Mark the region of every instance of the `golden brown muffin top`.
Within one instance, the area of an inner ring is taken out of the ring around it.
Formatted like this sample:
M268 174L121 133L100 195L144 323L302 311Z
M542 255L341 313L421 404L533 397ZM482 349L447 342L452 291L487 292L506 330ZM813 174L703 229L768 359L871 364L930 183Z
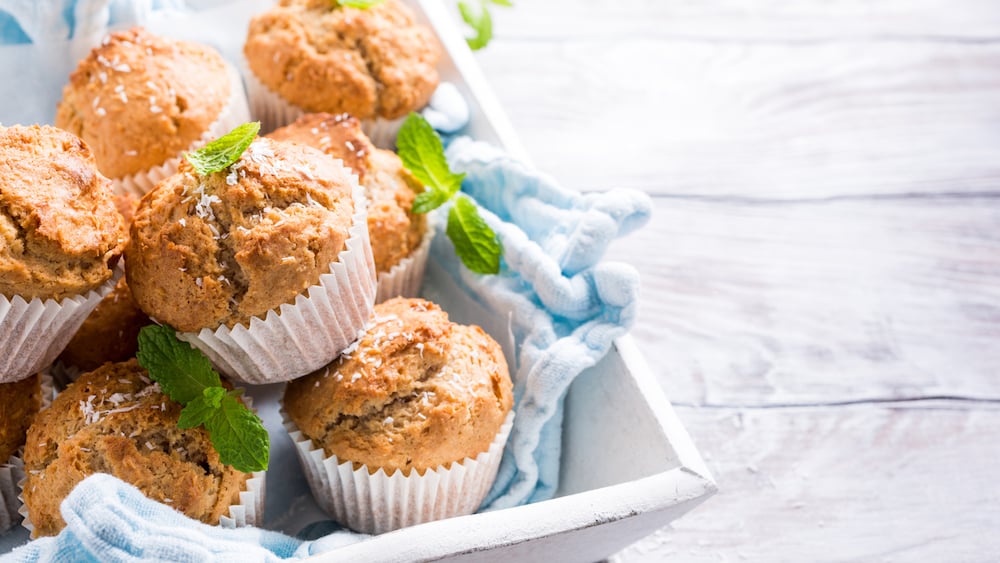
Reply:
M151 323L148 317L138 308L127 285L125 278L121 278L114 289L102 299L84 321L58 358L63 364L85 371L93 370L105 363L125 361L135 356L138 348L138 334L141 328Z
M368 466L369 471L422 470L459 461L486 451L496 436L512 406L512 384L500 346L478 326L464 326L450 322L446 313L433 303L419 299L396 298L375 306L375 317L362 338L330 366L287 384L283 407L301 431L328 455Z
M347 114L336 115L318 113L304 115L292 124L270 133L268 137L312 146L335 158L340 159L357 174L369 200L368 213L368 225L376 270L380 273L387 272L396 264L411 254L420 244L426 230L426 220L424 215L412 213L413 200L424 188L404 167L399 157L391 151L376 148L362 131L359 120Z
M55 124L81 137L92 147L100 170L111 178L120 178L144 171L161 164L187 150L207 132L231 99L232 85L223 58L208 46L158 37L138 27L125 31L112 33L82 61L71 75L57 109Z
M249 324L250 319L290 302L325 274L345 246L354 213L353 191L356 179L342 165L311 147L258 138L232 167L206 177L199 176L185 160L176 174L162 182L142 199L133 222L126 256L128 284L137 303L148 315L181 331L191 332L223 325Z
M34 298L57 299L86 293L98 287L110 278L124 247L126 234L124 222L114 205L109 180L98 172L91 151L83 141L67 132L48 126L13 126L8 128L0 127L0 293L8 297L19 295L29 301Z
M82 376L55 399L51 407L41 412L29 430L24 458L28 480L23 494L37 535L56 535L64 526L58 505L80 481L94 473L110 474L136 486L149 498L168 505L193 518L213 525L236 502L248 475L222 464L206 430L199 428L181 430L176 426L182 407L167 398L134 359L123 363L109 364Z
M292 104L309 112L350 113L362 119L378 118L395 119L426 105L438 83L437 65L442 50L430 29L415 23L412 12L397 0L390 0L367 9L344 7L330 1L283 0L280 4L251 20L244 53L255 76L270 89Z
M33 419L41 407L41 376L34 375L20 381L0 384L0 465L4 464L25 443L26 433Z

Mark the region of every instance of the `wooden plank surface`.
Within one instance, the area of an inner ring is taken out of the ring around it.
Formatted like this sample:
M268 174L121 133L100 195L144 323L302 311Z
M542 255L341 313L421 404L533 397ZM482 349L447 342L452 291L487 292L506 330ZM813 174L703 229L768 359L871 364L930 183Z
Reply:
M990 41L1000 37L1000 4L990 0L793 0L515 0L516 10L494 10L496 32L501 39L515 41L602 39L633 39L637 37L691 38L715 41L814 42L840 40L865 41L951 41Z
M1000 408L965 409L950 403L929 402L904 405L777 409L679 409L679 415L710 460L721 491L704 506L622 554L624 561L740 562L745 561L857 561L862 562L995 561L1000 551L1000 537L995 530L1000 517L1000 486L995 479L1000 462Z
M640 319L633 333L673 401L688 404L721 405L804 404L949 396L1000 400L1000 211L1000 198L954 199L855 200L788 204L763 204L658 198L650 226L613 245L609 254L638 266L644 283Z
M658 195L732 196L796 200L860 195L978 193L994 191L1000 179L1000 163L992 149L1000 144L1000 103L1000 43L830 43L802 45L670 41L643 39L497 42L479 56L489 78L537 165L581 190L605 189L612 186L639 188Z
M696 511L623 553L620 561L994 561L1000 553L1000 484L1000 227L1000 4L989 0L802 0L545 0L495 10L498 39L477 57L537 166L583 191L630 186L654 196L654 218L648 227L611 247L609 257L633 264L643 276L642 312L633 335L719 481L721 493Z

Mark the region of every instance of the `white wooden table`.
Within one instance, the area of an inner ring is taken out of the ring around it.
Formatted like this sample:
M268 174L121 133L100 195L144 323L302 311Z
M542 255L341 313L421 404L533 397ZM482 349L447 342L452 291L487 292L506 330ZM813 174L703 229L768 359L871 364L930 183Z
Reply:
M1000 4L994 0L517 0L515 9L494 9L497 39L477 57L537 166L582 191L631 186L653 196L655 211L650 226L613 246L611 257L634 264L643 276L642 315L632 333L718 479L722 492L688 516L622 554L622 560L743 561L1000 561Z

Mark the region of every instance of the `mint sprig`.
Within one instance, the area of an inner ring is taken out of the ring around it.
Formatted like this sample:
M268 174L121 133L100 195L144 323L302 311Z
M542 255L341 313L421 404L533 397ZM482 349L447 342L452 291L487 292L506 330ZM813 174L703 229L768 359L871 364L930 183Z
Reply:
M481 217L477 207L467 196L457 196L465 175L452 172L447 162L440 137L423 117L412 112L404 122L397 137L398 153L406 169L425 186L425 190L416 197L412 209L414 213L427 213L450 201L455 201L449 213L446 234L453 243L457 255L465 266L474 272L482 274L497 274L499 270L502 247L495 233Z
M224 170L237 161L247 149L260 131L260 122L250 122L238 126L228 133L209 143L198 150L184 154L185 159L191 164L200 175L207 175Z
M266 469L269 461L269 436L259 417L246 407L239 398L241 392L228 390L222 387L219 375L200 351L177 339L174 330L164 326L150 325L141 329L138 338L139 348L137 354L139 363L170 398L184 406L178 421L178 427L184 429L202 426L208 431L213 446L218 452L223 463L245 473Z
M459 0L458 6L460 14L464 22L471 28L475 36L465 39L472 50L479 50L486 46L493 37L492 17L489 8L490 4L507 7L514 6L510 0L478 0L476 8L465 0Z

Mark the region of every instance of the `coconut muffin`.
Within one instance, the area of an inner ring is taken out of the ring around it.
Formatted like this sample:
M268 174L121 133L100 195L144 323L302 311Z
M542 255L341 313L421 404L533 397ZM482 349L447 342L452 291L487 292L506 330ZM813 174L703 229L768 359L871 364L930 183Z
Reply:
M332 360L355 336L364 325L374 301L375 277L366 227L364 195L354 176L338 162L307 146L257 138L230 168L202 178L188 163L143 198L134 219L126 255L128 284L139 307L153 318L176 329L230 375L248 383L300 376ZM252 345L244 346L227 334L269 330L270 337L257 332ZM304 323L296 328L289 324L293 314ZM285 316L280 306L299 310ZM248 347L261 353L248 358ZM310 346L309 337L319 340ZM258 358L270 367L255 363Z
M443 517L471 513L479 506L495 476L512 420L512 383L499 345L478 327L453 324L439 307L425 300L396 298L376 306L374 319L358 342L328 367L287 384L283 405L286 421L316 499L332 517L358 531L378 533Z
M137 339L139 330L151 322L134 301L124 276L106 297L99 302L74 335L58 358L62 372L62 381L73 379L82 372L90 371L107 362L119 362L134 357L138 349ZM139 201L132 193L115 194L114 201L126 224L130 226Z
M138 348L137 340L140 329L152 322L134 301L125 279L121 277L112 292L99 303L79 328L58 358L61 363L80 372L90 371L108 362L121 362L135 356Z
M251 20L244 52L250 71L248 78L253 114L262 120L266 131L291 122L301 112L349 113L363 120L396 120L427 104L439 81L436 68L442 49L431 31L415 22L412 12L398 0L390 0L366 9L351 8L325 0L282 0L277 6ZM275 111L283 104L289 106L285 112ZM374 139L377 144L384 145L383 139Z
M0 464L4 463L14 455L24 443L27 431L33 419L42 406L42 397L41 376L37 374L13 383L0 384Z
M292 124L272 132L268 137L312 146L343 162L357 174L368 199L368 225L376 270L379 274L379 301L399 295L410 297L418 294L430 241L425 215L412 213L414 199L424 188L404 167L399 157L391 151L376 148L362 131L360 121L347 114L335 115L321 113L303 115ZM401 287L384 287L387 282L384 275L419 250L423 251L413 264L404 267L420 270L407 278L408 285Z
M231 506L240 503L240 494L250 476L222 464L204 428L180 429L176 426L182 408L161 392L158 384L152 383L135 359L124 363L109 364L84 375L57 397L50 408L40 412L29 430L24 458L27 481L24 488L23 497L35 536L56 535L65 525L59 511L59 504L79 482L93 473L108 473L134 485L151 499L168 505L192 518L211 524L218 523Z
M0 237L0 294L13 305L0 316L0 382L14 381L36 372L50 364L99 300L113 288L117 264L125 246L126 234L123 218L114 205L109 181L97 169L94 157L86 143L67 132L48 126L0 128Z
M249 119L241 83L219 54L207 46L159 37L140 28L109 34L72 73L57 108L55 124L81 137L92 147L100 170L114 181L117 189L134 191L139 195L149 190L158 181L175 170L179 155L207 138L216 136Z

